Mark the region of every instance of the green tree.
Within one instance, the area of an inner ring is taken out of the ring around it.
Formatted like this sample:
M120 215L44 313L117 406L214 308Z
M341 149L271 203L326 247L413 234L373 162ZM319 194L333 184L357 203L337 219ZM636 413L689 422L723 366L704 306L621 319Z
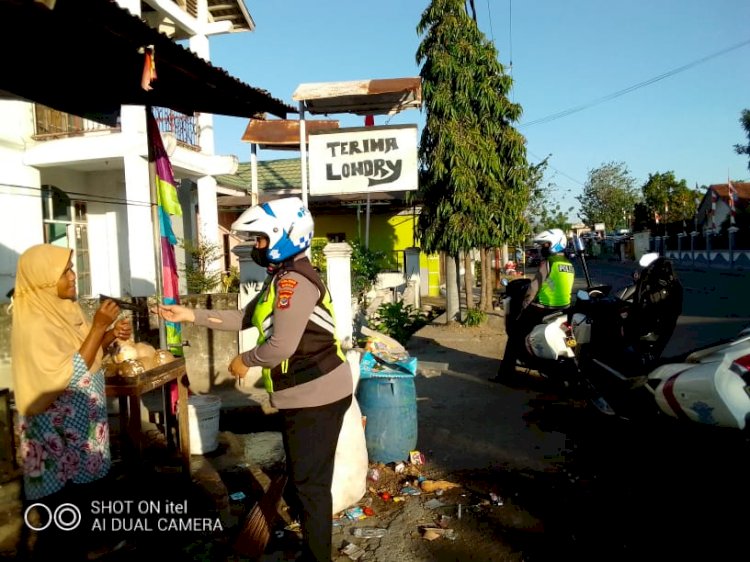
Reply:
M736 153L741 155L743 154L748 156L748 168L750 171L750 109L744 109L741 113L740 122L742 126L745 131L748 138L746 145L740 144L735 145L735 149Z
M201 238L196 242L185 240L181 244L186 254L186 262L182 271L185 276L188 294L199 294L208 293L221 285L223 280L223 271L211 269L212 263L219 263L224 256L222 246L210 243Z
M477 247L485 260L489 248L519 239L528 228L524 219L528 196L525 138L512 126L521 116L522 108L508 99L512 81L499 62L496 48L479 30L475 21L467 14L465 2L458 0L433 0L421 16L417 31L423 38L415 55L419 65L426 116L419 149L420 181L416 197L421 206L417 229L421 245L426 252L446 252L449 263L456 263L461 253ZM446 312L450 321L458 316L457 304L448 299ZM467 308L472 308L473 298L471 287L465 287Z
M653 219L657 212L660 217L660 222L668 223L692 218L696 209L695 201L700 195L697 191L689 188L685 180L676 180L674 172L670 172L649 174L649 178L642 187L643 201L647 215Z
M580 213L586 224L604 223L607 230L614 230L618 228L627 228L627 216L632 213L635 205L640 199L635 185L635 181L631 176L625 164L621 162L610 162L590 171L582 194L576 197L581 206Z
M383 264L385 260L385 252L377 251L365 246L359 239L352 242L348 242L352 248L351 263L352 289L358 300L363 301L365 295L373 286L377 280L378 275L383 269Z

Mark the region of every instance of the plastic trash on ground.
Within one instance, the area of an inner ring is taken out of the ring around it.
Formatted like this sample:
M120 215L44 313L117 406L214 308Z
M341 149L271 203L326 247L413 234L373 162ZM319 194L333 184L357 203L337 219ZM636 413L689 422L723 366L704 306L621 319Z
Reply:
M352 529L352 533L355 537L370 538L381 538L385 536L387 532L387 530L383 528L373 527L356 527Z
M362 548L352 543L348 543L339 551L343 554L347 556L352 560L358 560L365 555L366 551Z

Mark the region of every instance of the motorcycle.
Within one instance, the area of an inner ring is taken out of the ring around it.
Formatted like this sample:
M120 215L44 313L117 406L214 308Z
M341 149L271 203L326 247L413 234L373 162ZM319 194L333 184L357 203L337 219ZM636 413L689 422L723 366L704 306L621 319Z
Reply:
M581 383L575 348L577 344L575 332L585 328L586 317L575 313L575 306L551 312L538 325L534 326L526 336L524 348L517 358L517 366L535 371L543 377L567 387ZM505 288L505 294L502 300L506 333L510 334L519 327L514 324L521 311L523 300L531 282L530 278L519 278L508 281L505 277L501 282ZM579 253L587 282L587 289L580 291L586 293L587 298L605 295L611 288L607 286L593 286L583 252L582 244L578 243Z
M702 424L746 431L750 430L750 328L745 328L734 340L692 352L683 362L670 363L659 366L646 376L642 386L652 393L660 412L672 418Z
M551 315L541 324L534 327L526 339L527 354L519 362L538 369L550 379L560 373L553 366L565 363L569 387L583 390L590 403L603 413L631 420L649 420L654 416L705 426L725 428L750 433L750 326L732 340L693 351L678 360L663 361L662 354L673 333L682 310L683 288L668 259L651 252L640 259L631 284L615 291L608 285L593 287L585 267L588 288L577 292L575 302L568 311ZM530 280L514 280L507 284L505 306L506 322L517 316L522 298Z
M619 418L649 420L652 416L666 417L683 422L750 432L750 328L746 328L734 339L691 352L682 360L665 362L661 356L674 331L682 306L682 288L667 259L648 254L641 260L642 271L635 277L635 284L622 290L612 298L602 298L586 303L587 294L578 295L590 308L586 311L586 322L592 324L591 337L580 334L576 352L581 376L597 390Z
M633 283L614 292L609 285L593 285L580 241L574 239L586 279L587 288L578 291L572 305L567 309L550 314L525 337L525 349L518 361L521 366L535 370L545 377L559 382L565 387L582 389L589 400L601 412L612 415L617 413L610 403L606 396L610 390L612 369L609 365L615 365L628 375L622 375L618 370L618 381L635 380L655 365L673 332L682 304L682 287L672 270L671 262L655 253L646 254L639 260L638 268L633 274ZM505 282L506 294L503 302L507 332L513 329L513 319L517 318L523 298L531 280L522 279ZM601 370L607 373L603 378L600 374Z
M660 364L662 354L673 333L682 310L683 288L669 260L654 253L648 253L639 260L639 268L633 274L634 283L615 292L608 290L597 292L578 291L571 323L575 340L575 354L580 377L585 385L597 391L591 395L598 395L596 407L605 413L628 417L639 411L644 411L642 400L653 400L631 391L642 386L648 374Z

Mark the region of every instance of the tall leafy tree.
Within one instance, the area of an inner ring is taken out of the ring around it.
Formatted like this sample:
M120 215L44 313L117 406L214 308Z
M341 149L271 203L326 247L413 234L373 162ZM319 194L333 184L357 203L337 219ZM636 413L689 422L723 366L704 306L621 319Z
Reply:
M740 144L735 145L735 150L737 154L743 154L748 156L748 168L750 171L750 109L744 109L741 113L740 122L748 138L746 145Z
M484 250L521 238L527 228L524 216L528 195L525 138L512 126L521 116L522 108L508 99L512 81L498 60L497 49L479 30L475 21L470 17L463 0L433 0L423 13L417 27L418 34L423 37L415 57L421 68L422 88L426 118L419 149L420 169L420 186L416 195L421 205L417 233L426 252L445 252L454 259L473 248ZM468 306L473 302L471 288L466 293ZM453 320L458 314L448 308L448 317Z
M610 162L590 171L582 194L576 197L580 204L580 213L585 223L592 226L596 223L604 223L606 229L610 231L619 228L626 228L628 214L633 212L634 206L639 200L639 195L635 186L635 181L631 176L625 164L621 162Z
M676 179L674 172L670 172L649 174L649 178L642 187L643 203L649 216L654 217L658 212L661 222L666 223L688 219L693 217L696 206L695 201L699 194L696 190L690 189L684 179L680 180Z

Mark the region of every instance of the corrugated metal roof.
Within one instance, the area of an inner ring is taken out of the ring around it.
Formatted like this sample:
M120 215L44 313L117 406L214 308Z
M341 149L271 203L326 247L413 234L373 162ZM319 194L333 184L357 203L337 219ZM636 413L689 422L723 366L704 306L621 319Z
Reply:
M122 105L149 105L169 108L188 115L198 112L252 118L268 113L283 118L296 110L263 90L249 86L199 57L115 3L104 0L56 0L53 10L40 3L23 0L0 1L0 49L5 53L0 80L0 95L34 101L58 110L112 124L112 116L118 114ZM141 48L154 45L157 76L149 92L140 87L144 60ZM29 47L29 38L33 38L33 49Z
M300 146L300 122L296 120L250 120L241 140L246 142L255 143L261 148L280 150L299 150ZM324 130L339 129L339 120L305 120L305 127L307 140L309 141L309 133Z
M420 77L409 77L407 78L373 79L356 81L300 84L293 94L293 100L304 102L306 111L312 114L325 114L348 113L360 115L391 115L407 109L422 108L421 81Z

